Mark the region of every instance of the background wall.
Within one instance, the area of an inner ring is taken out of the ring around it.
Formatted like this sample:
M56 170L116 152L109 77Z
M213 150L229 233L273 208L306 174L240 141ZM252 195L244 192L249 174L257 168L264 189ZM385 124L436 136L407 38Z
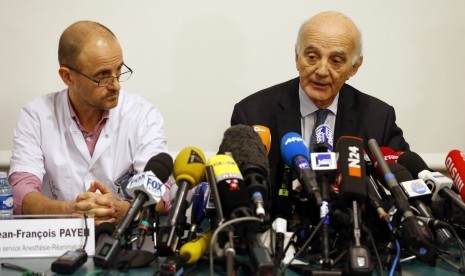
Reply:
M409 1L317 1L303 0L285 1L261 0L209 1L151 0L127 1L57 1L14 1L0 0L0 78L2 87L0 105L0 166L7 166L11 155L13 131L21 106L34 97L63 89L64 85L58 76L57 48L59 36L66 27L75 21L84 19L98 21L114 31L123 47L125 61L135 72L130 80L122 85L124 89L148 99L160 109L165 119L165 129L171 151L176 152L187 146L197 146L208 154L216 151L227 128L234 103L256 91L297 76L294 61L294 44L298 28L303 21L315 13L325 10L338 10L350 16L362 30L364 46L364 62L357 75L348 83L395 106L397 113L397 120L413 150L421 155L431 167L443 167L446 155L453 147L465 151L465 129L460 115L465 98L462 91L465 59L465 1L456 0L434 1L413 0Z

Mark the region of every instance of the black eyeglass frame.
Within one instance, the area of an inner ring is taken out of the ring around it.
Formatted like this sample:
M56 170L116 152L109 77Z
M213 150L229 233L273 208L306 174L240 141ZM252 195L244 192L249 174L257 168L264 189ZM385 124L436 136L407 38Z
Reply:
M126 71L117 75L118 76L113 76L105 77L99 80L96 80L89 76L70 66L64 65L63 66L81 75L94 82L98 84L99 87L105 87L113 83L115 79L115 78L119 81L117 82L123 82L129 79L132 74L133 74L133 70L124 63L122 65L128 69L128 71ZM129 73L131 74L125 80L121 81L120 81L120 77L125 74L126 74ZM104 85L102 85L102 81L103 81L105 80L105 82L103 82Z

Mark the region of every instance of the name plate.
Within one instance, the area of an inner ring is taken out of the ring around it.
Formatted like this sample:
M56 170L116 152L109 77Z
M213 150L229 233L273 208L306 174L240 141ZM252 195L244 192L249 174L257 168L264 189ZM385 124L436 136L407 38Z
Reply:
M23 215L15 215L10 218L0 220L0 258L49 257L57 257L63 255L66 251L78 249L84 247L86 236L86 225L83 216L63 215L39 215L35 216ZM91 256L95 254L95 239L94 218L87 218L87 228L89 233L85 249L87 254Z

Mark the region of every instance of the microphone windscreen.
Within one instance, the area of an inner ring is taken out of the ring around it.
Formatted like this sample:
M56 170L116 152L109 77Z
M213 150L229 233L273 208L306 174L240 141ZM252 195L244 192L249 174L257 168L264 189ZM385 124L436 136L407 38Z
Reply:
M333 151L333 138L334 140L333 130L328 126L323 124L323 125L318 126L315 130L316 144L314 149L309 149L315 151L313 152Z
M355 200L362 203L365 199L367 194L367 185L365 177L366 174L365 169L365 164L363 156L363 141L361 138L348 136L341 136L337 142L336 146L336 150L339 154L338 161L338 165L340 174L339 195L344 202Z
M259 135L255 132L253 127L245 125L234 125L226 130L224 133L223 139L219 149L221 153L231 152L232 156L236 163L242 171L245 166L255 165L260 167L267 176L269 175L269 164L267 154Z
M249 198L244 183L242 175L235 161L230 155L219 154L209 158L208 165L212 167L217 186L218 192L225 217L230 219L231 215L237 208L249 206Z
M453 181L454 186L460 194L463 200L465 197L465 189L463 189L464 185L465 173L465 155L461 151L457 150L451 150L447 156L445 162L446 167Z
M268 155L271 147L271 134L269 128L265 126L261 125L254 125L253 127L255 132L258 134L266 150L266 151Z
M404 166L398 163L390 163L388 165L390 169L392 174L394 174L395 177L398 183L413 180L414 178L407 168Z
M147 163L144 169L144 172L151 171L159 178L161 182L165 183L167 181L173 170L173 160L171 156L167 153L163 152L160 153L152 157Z
M187 181L192 189L196 184L201 182L204 178L206 173L205 162L205 157L203 152L199 149L195 147L186 147L179 153L174 162L173 174L177 183L179 183L182 181Z
M423 159L416 153L414 152L408 151L399 156L399 158L396 162L404 166L413 176L418 177L418 174L422 171L426 170L430 171L427 165Z
M183 255L187 257L187 261L185 261L189 264L192 264L198 261L201 257L207 250L210 244L212 236L212 232L211 230L207 230L199 237L195 240L186 243L182 246L181 247L179 251L179 255L183 256Z
M294 132L289 132L282 137L281 144L281 149L282 157L284 161L288 166L292 167L292 160L297 156L302 156L306 158L306 160L310 160L309 155L309 151L302 138L298 133Z

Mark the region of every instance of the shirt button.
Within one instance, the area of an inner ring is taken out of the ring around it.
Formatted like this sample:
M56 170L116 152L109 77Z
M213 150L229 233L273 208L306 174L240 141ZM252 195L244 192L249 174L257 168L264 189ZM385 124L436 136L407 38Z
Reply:
M92 167L89 171L89 173L92 173L94 170Z
M109 135L107 134L106 133L105 138L109 138Z

